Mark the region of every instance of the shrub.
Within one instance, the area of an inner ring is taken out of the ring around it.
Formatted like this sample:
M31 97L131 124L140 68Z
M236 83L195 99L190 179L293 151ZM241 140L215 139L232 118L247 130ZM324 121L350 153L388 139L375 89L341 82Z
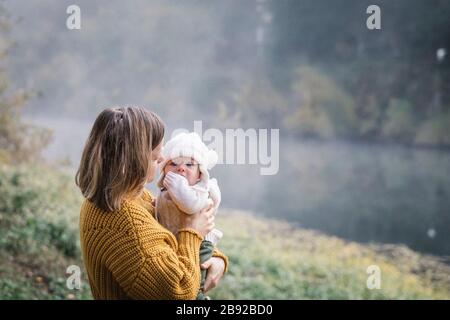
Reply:
M450 145L450 111L442 115L435 116L426 121L419 129L417 133L415 141L417 144L434 145Z
M386 111L386 119L383 123L382 130L382 136L390 140L409 143L413 141L414 137L414 133L416 129L416 122L413 115L413 111L411 105L407 101L398 99L391 99L388 107Z

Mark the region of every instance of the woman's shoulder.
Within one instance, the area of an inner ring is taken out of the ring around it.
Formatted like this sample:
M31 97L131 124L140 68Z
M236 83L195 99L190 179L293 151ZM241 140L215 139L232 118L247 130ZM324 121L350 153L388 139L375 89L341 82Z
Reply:
M151 195L147 190L139 197L132 200L123 200L119 209L109 212L103 210L87 199L84 199L80 211L80 222L83 226L86 222L89 228L97 226L95 225L103 226L111 224L124 226L131 225L124 220L126 220L131 223L135 220L150 222L154 219L154 208L151 202Z
M89 234L93 232L97 233L122 232L126 232L131 228L130 224L125 221L129 219L125 215L121 214L120 210L115 211L111 212L105 211L101 209L92 202L87 199L84 199L80 211L80 232L83 234Z
M123 201L120 211L128 215L133 218L142 219L148 219L153 220L154 216L155 209L152 195L148 190L144 189L143 193L138 197L132 200L127 200Z

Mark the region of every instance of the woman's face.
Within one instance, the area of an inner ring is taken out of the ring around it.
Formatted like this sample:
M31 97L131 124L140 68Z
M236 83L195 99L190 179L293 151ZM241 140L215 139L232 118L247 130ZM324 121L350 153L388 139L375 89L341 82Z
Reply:
M161 152L163 141L161 141L161 143L152 151L151 155L151 159L148 172L147 183L150 183L154 179L158 166L164 159Z

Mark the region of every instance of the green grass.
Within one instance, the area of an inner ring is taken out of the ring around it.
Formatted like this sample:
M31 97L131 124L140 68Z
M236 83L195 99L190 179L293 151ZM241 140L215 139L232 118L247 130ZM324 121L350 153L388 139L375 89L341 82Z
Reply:
M230 261L229 273L211 295L215 299L361 299L450 299L450 266L443 263L436 257L420 255L403 246L385 245L365 245L349 242L314 231L291 227L288 223L258 217L238 211L228 211L218 216L216 225L223 229L225 234L219 246L228 256ZM370 290L366 286L368 275L365 270L372 265L377 265L381 271L381 288Z
M288 223L254 216L249 213L223 209L217 217L216 224L225 234L218 247L229 256L229 270L216 289L209 293L213 299L450 299L450 267L435 257L418 254L403 246L383 245L364 245L348 242L313 231L292 227ZM14 167L0 166L0 299L92 299L82 264L78 236L78 213L82 199L71 176L40 165ZM69 290L66 286L66 268L74 263L82 268L82 290ZM378 265L381 270L381 289L369 290L366 286L367 277L366 268L371 265Z
M87 282L83 282L82 290L68 290L66 284L66 268L73 264L81 266L78 231L78 208L82 199L74 185L72 177L52 170L44 166L24 166L16 167L0 166L0 299L86 299L91 298Z

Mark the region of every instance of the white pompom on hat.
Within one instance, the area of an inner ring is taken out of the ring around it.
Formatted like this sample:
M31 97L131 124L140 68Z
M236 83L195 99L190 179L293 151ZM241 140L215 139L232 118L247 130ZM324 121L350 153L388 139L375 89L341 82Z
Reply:
M218 155L216 151L209 149L203 142L198 134L194 132L189 133L182 133L178 134L168 141L162 148L162 153L164 160L160 165L160 171L161 173L157 184L160 189L163 185L162 183L164 179L164 169L169 161L179 157L189 157L194 159L199 165L199 169L201 173L201 181L206 186L209 179L209 175L208 170L212 169L218 162Z

